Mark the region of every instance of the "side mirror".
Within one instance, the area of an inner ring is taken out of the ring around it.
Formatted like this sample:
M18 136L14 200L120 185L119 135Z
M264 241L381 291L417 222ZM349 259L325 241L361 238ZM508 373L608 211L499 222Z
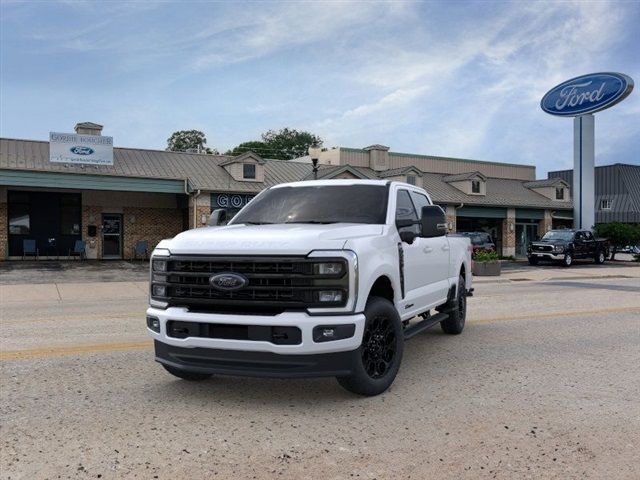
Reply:
M433 205L422 207L421 216L421 236L427 238L437 237L445 235L447 231L446 218L444 211L438 206Z
M212 212L207 223L208 226L218 226L225 225L227 221L227 213L226 209L216 209L212 211Z

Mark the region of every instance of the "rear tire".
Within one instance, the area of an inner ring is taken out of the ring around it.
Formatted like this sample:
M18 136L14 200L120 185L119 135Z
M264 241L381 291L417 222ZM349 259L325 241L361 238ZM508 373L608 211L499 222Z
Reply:
M597 252L595 258L595 263L598 264L604 264L606 259L606 256L604 251L601 250Z
M385 392L395 379L401 363L404 346L404 340L402 324L399 316L392 302L380 297L370 297L365 308L365 329L360 347L353 352L352 367L352 375L337 378L338 383L344 388L350 392L365 396L373 396Z
M466 287L464 275L459 275L458 285L456 290L457 294L455 302L455 308L450 311L448 319L440 322L442 330L446 333L456 335L462 333L465 325L466 313Z
M573 258L571 254L569 253L567 253L562 261L562 265L567 268L571 266L573 262Z
M204 373L192 372L186 371L162 364L165 370L176 377L189 381L202 381L210 378L213 375Z

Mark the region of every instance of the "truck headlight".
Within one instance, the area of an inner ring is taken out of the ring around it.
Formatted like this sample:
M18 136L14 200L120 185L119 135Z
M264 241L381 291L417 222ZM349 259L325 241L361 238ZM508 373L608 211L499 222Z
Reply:
M342 302L343 298L343 292L340 290L326 290L322 291L318 291L317 294L319 302L326 303L338 303Z
M328 262L324 263L318 263L314 264L314 274L319 275L338 275L342 274L343 270L343 264L339 262Z
M163 259L153 259L152 264L153 271L158 272L166 272L167 270L167 261Z
M166 297L166 287L165 285L161 285L153 284L152 287L152 296L155 297Z

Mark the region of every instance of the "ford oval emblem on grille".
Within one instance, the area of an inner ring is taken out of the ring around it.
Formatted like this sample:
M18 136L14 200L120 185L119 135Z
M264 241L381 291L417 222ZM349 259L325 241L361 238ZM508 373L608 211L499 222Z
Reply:
M231 291L240 289L244 287L248 284L248 279L241 275L234 273L221 273L210 277L209 281L212 287L219 290L227 291Z

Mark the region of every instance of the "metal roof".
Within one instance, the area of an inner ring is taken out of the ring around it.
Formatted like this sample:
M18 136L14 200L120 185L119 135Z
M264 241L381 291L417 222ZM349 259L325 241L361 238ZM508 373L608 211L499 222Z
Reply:
M192 189L199 189L207 191L258 192L267 187L281 183L290 183L312 178L312 164L294 161L268 160L264 163L265 182L236 181L221 164L234 158L229 156L129 148L114 148L114 166L74 165L49 162L49 145L47 141L38 141L0 138L0 169L37 172L58 172L70 174L133 177L152 179L168 179L187 180ZM526 207L571 210L571 202L554 201L525 187L528 181L486 177L486 195L467 195L444 181L452 175L422 172L423 185L436 203L464 203L468 205ZM366 167L356 167L349 165L349 169L359 173L362 178L375 179L388 176L389 171L382 173ZM344 169L345 165L319 165L319 178L328 178ZM636 181L634 186L640 206L640 172L629 174L630 182ZM396 170L405 172L419 169L415 167L405 167ZM478 176L478 172L470 172L464 175Z
M560 184L566 186L568 186L567 182L558 177L554 177L556 178L551 178L527 182L523 185L526 187L531 188L552 187Z
M448 182L454 182L467 180L471 180L477 178L484 180L486 180L486 176L480 172L476 171L471 172L467 172L459 174L447 175L443 177L443 181Z

